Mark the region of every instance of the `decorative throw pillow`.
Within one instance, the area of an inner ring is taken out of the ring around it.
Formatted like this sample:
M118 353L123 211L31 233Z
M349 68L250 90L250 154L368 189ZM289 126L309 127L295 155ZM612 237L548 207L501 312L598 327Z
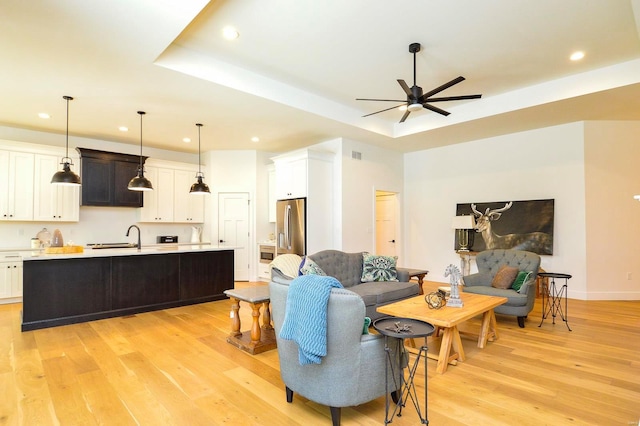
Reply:
M519 271L516 278L511 287L515 290L519 292L524 283L527 282L527 281L531 274L531 272L523 271Z
M361 280L361 282L384 281L398 281L396 268L397 256L385 256L373 255L365 252L363 255L363 270Z
M320 268L320 266L311 259L309 257L305 257L304 264L300 269L301 275L319 275L324 276L328 275Z
M517 275L519 271L518 268L505 265L503 265L498 271L493 280L491 285L496 288L505 289L509 289L512 285L515 280Z

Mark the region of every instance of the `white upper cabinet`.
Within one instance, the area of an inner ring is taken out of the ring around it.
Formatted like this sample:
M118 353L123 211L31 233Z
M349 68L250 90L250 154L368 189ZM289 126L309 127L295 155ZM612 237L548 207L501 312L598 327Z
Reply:
M76 186L54 185L50 183L53 175L62 167L60 164L62 157L51 155L36 154L34 159L35 163L34 180L34 194L33 219L36 221L54 221L79 222L80 187ZM74 161L74 166L79 168L78 161ZM75 172L78 173L78 169L71 169Z
M153 191L144 191L143 196L144 200L143 207L139 209L140 218L140 222L174 222L174 170L165 168L150 166L145 168L145 177L150 180L153 186Z
M0 220L13 221L29 221L33 220L33 200L34 178L34 154L28 153L0 150Z
M302 198L307 196L307 158L299 158L301 159L284 160L275 162L276 172L276 186L275 190L277 199L285 199Z
M181 170L175 170L175 189L174 198L175 202L174 211L174 221L180 223L204 223L204 206L205 198L209 196L200 194L194 195L189 192L192 184L196 182L196 178L197 168L191 171Z

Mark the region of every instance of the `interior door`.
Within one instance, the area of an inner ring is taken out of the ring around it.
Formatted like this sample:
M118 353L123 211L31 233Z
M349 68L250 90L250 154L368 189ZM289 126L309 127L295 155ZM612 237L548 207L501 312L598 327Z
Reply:
M234 272L235 281L249 281L249 261L250 243L249 236L249 193L219 193L218 197L219 215L219 244L222 246L231 246L235 247L234 260L235 271Z
M376 191L376 253L379 255L396 256L396 224L397 198L395 193Z

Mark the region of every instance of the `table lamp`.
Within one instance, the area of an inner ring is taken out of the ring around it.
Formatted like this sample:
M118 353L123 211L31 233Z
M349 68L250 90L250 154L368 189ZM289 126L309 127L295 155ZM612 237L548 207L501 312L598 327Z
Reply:
M463 215L454 217L452 223L452 228L456 230L457 232L458 243L459 245L458 251L468 251L473 245L474 236L474 232L476 224L475 221L474 216L470 215Z

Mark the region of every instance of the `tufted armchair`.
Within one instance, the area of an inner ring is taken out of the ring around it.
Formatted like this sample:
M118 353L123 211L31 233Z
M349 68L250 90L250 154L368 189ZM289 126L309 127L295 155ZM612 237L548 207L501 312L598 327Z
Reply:
M320 364L299 365L298 345L293 341L280 338L280 332L284 320L290 280L275 275L269 284L271 307L276 337L281 376L286 388L287 402L292 403L294 392L317 403L329 406L334 426L340 424L341 407L348 407L365 403L385 395L385 371L386 353L384 347L384 336L377 334L363 334L365 314L365 306L361 297L346 289L331 289L327 310L327 355L323 357ZM392 338L388 342L393 352L399 341ZM395 401L397 394L393 388L390 392ZM392 388L393 379L389 376L389 387Z
M509 300L506 303L495 308L495 312L500 314L516 316L520 327L524 328L524 321L528 314L533 308L536 295L536 279L541 260L539 255L528 251L495 249L481 252L476 257L478 273L473 274L463 277L465 287L463 291L471 293L505 297ZM492 281L498 271L503 265L516 267L521 271L533 272L528 280L524 283L519 291L512 289L501 289L492 287Z

